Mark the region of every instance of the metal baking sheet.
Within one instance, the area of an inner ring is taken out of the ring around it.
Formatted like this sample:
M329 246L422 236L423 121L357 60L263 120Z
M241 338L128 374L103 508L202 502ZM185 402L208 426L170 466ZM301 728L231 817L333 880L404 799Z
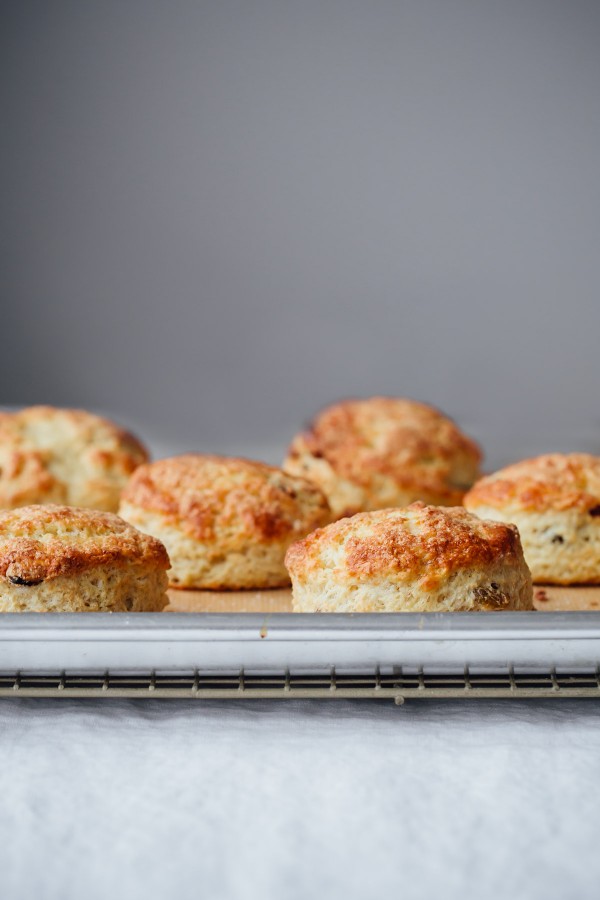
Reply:
M156 673L193 672L202 674L303 673L318 675L334 670L339 673L405 672L440 673L548 672L596 672L600 664L600 612L516 613L386 614L213 614L209 613L133 614L0 614L0 673Z

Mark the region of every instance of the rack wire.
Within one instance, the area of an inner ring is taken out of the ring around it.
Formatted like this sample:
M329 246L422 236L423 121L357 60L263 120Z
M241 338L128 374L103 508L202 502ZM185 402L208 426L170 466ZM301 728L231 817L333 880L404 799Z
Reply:
M373 673L356 675L342 674L333 669L326 675L300 675L287 671L271 674L251 674L242 670L232 675L205 675L196 670L188 673L166 674L154 671L140 674L115 674L108 671L101 674L42 674L19 672L0 675L0 697L65 698L123 698L215 700L298 699L342 700L355 699L388 700L400 705L409 700L444 700L576 698L600 699L600 670L584 673L565 674L554 670L536 673L516 673L512 668L497 674L472 673L467 666L461 674L429 674L420 670L413 674L383 674L377 669Z

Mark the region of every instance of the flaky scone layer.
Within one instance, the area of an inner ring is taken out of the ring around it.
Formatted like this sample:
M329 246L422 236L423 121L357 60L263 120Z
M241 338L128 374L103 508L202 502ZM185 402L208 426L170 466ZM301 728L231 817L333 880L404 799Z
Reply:
M315 532L291 546L285 557L293 587L293 604L296 611L344 612L455 611L532 609L532 590L531 577L524 559L517 529L513 526L484 521L460 508L444 508L415 503L404 509L390 509L364 513L340 520Z
M452 421L432 407L406 399L376 397L371 399L345 401L327 408L317 416L306 431L296 436L291 444L284 465L286 471L309 478L323 489L336 517L374 509L405 505L419 499L429 503L450 506L460 503L465 492L478 476L481 453L477 445L459 430Z

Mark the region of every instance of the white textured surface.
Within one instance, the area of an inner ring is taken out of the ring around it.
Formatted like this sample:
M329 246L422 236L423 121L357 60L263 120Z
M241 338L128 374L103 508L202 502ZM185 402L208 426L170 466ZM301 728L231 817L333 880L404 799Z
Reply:
M42 701L0 700L0 881L2 897L53 900L109 898L208 898L335 898L418 897L469 898L597 898L600 873L597 826L600 797L600 705L594 701L522 703L410 703L401 709L387 703L306 702Z

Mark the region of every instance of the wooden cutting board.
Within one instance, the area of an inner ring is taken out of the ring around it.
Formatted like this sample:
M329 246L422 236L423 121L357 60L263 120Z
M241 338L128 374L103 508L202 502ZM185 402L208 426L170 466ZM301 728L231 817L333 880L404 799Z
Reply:
M267 613L292 612L290 589L255 591L203 591L174 589L168 591L170 603L165 612L212 612L216 613L235 612L262 612ZM534 604L536 609L543 612L553 611L600 610L600 586L590 587L570 587L534 586Z

